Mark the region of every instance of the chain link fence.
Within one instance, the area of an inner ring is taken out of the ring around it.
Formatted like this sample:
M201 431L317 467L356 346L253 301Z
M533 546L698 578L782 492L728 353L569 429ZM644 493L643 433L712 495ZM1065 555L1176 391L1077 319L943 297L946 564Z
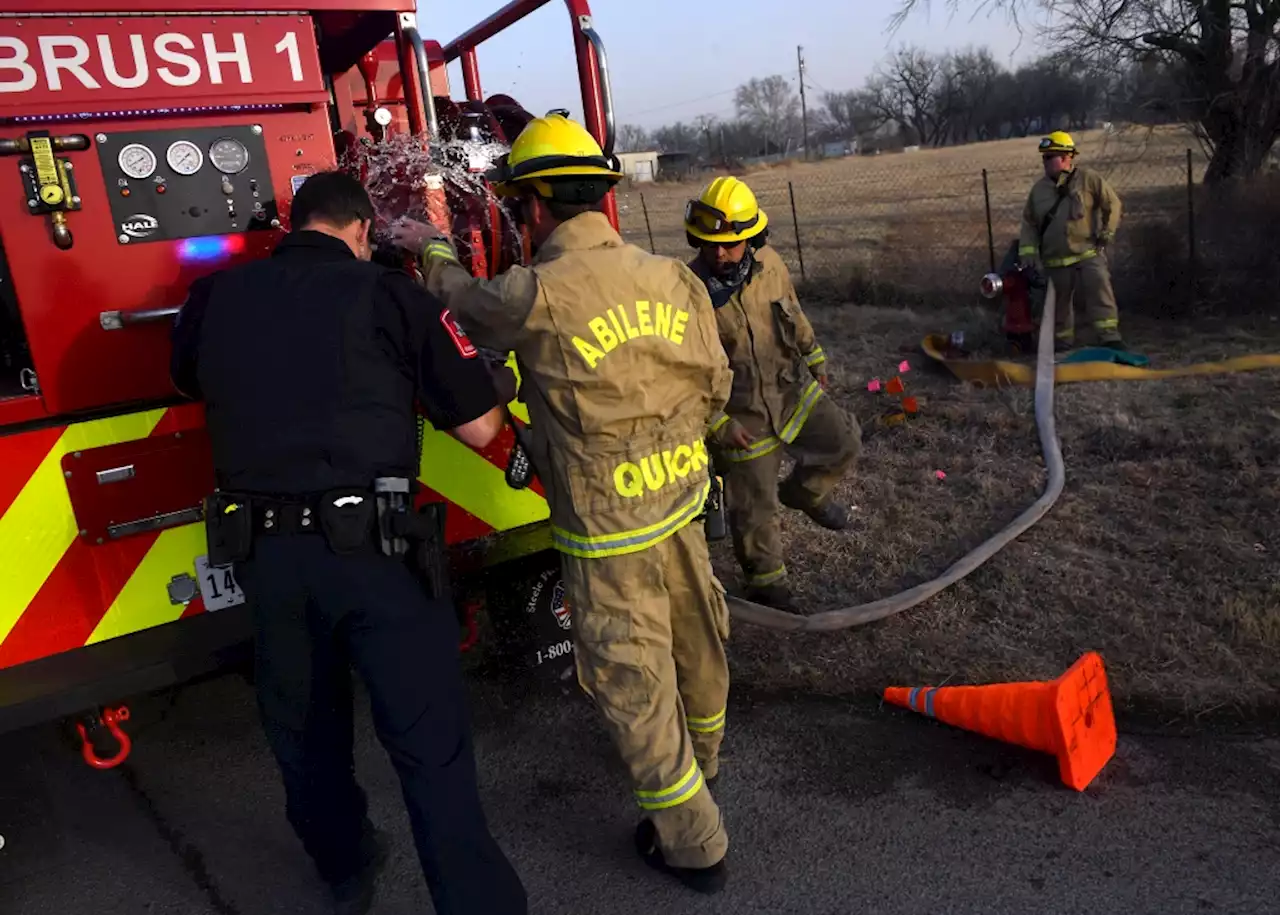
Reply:
M790 266L798 282L864 305L921 306L971 303L983 275L999 265L1018 236L1023 208L1030 187L1043 173L1034 137L951 148L784 164L747 171L742 177L754 190L769 219L770 241ZM1108 252L1121 308L1152 314L1175 314L1231 292L1212 272L1258 273L1254 285L1277 274L1276 260L1257 236L1280 231L1280 196L1239 195L1230 200L1204 193L1205 156L1182 129L1127 129L1078 133L1079 164L1101 171L1121 196L1123 213L1117 240ZM683 230L683 207L711 176L705 174L685 183L647 183L620 187L618 197L624 238L653 252L688 260L694 255Z

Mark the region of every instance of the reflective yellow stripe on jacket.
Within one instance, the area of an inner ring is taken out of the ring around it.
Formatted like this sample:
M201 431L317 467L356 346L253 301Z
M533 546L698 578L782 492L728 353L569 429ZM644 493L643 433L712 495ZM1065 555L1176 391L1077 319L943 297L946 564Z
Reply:
M1049 268L1059 268L1071 266L1093 258L1097 256L1097 249L1091 249L1076 255L1072 255L1060 258L1050 258L1044 260L1045 266Z
M795 441L824 392L818 382L814 379L805 389L800 400L790 414L779 436L768 436L753 442L747 449L726 449L725 453L730 461L739 463L756 459L770 453L785 444L789 444Z
M673 535L701 513L710 494L710 481L701 486L685 503L663 520L642 528L595 536L585 536L570 532L558 526L552 525L553 544L561 552L581 558L600 558L634 553L650 547Z

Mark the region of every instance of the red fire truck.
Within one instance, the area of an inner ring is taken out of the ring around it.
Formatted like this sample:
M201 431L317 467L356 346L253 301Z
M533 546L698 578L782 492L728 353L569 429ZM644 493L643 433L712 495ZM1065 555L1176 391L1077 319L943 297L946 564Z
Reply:
M470 136L508 144L529 116L510 96L483 97L476 47L549 1L516 0L446 46L419 37L414 0L254 0L250 10L209 11L211 4L170 0L0 0L0 732L59 717L77 722L88 763L109 768L127 755L126 711L114 703L209 673L242 658L250 632L242 594L230 570L208 567L201 503L215 485L201 406L179 398L168 377L169 330L190 283L201 275L269 252L287 229L290 198L307 175L376 154L379 145L407 138L437 151ZM420 474L424 500L443 502L455 592L469 625L466 647L476 640L477 611L517 659L563 677L569 661L569 621L545 523L548 508L537 483L519 490L505 480L513 432L481 453L427 427ZM488 199L430 178L401 190L433 217L449 219L473 273L491 276L528 252L527 236ZM586 125L608 150L613 131L606 58L586 0L566 0ZM445 66L462 63L466 100L451 101ZM510 405L514 424L528 419L518 401Z

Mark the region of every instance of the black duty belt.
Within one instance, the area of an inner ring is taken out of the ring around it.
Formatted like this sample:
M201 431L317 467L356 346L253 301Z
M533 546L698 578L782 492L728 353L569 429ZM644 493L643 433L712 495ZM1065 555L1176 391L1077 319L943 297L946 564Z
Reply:
M360 488L330 490L323 493L277 496L263 494L215 492L204 500L209 563L216 566L247 560L252 555L253 542L260 536L322 533L330 550L339 555L363 553L372 548L389 557L406 558L434 599L449 596L450 588L445 549L445 516L443 504L435 503L413 509L412 482L406 478L378 478L370 489Z
M371 504L377 495L371 490L352 489L330 492L280 495L273 495L241 492L225 494L229 500L246 504L250 509L253 533L264 535L282 535L323 533L322 519L326 503L344 499L354 502L358 499L367 499Z
M303 500L291 500L287 501L251 496L248 500L252 507L253 526L255 533L264 535L283 534L315 534L322 533L321 526L318 522L321 497L317 495Z

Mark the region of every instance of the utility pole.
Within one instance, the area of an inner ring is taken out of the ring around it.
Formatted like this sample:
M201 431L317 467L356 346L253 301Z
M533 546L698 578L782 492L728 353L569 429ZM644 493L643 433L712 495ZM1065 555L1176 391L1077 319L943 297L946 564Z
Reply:
M802 46L798 46L797 51L799 75L799 87L802 110L802 120L804 151L804 158L807 162L810 158L809 133L807 115L807 107L805 89L805 64Z

